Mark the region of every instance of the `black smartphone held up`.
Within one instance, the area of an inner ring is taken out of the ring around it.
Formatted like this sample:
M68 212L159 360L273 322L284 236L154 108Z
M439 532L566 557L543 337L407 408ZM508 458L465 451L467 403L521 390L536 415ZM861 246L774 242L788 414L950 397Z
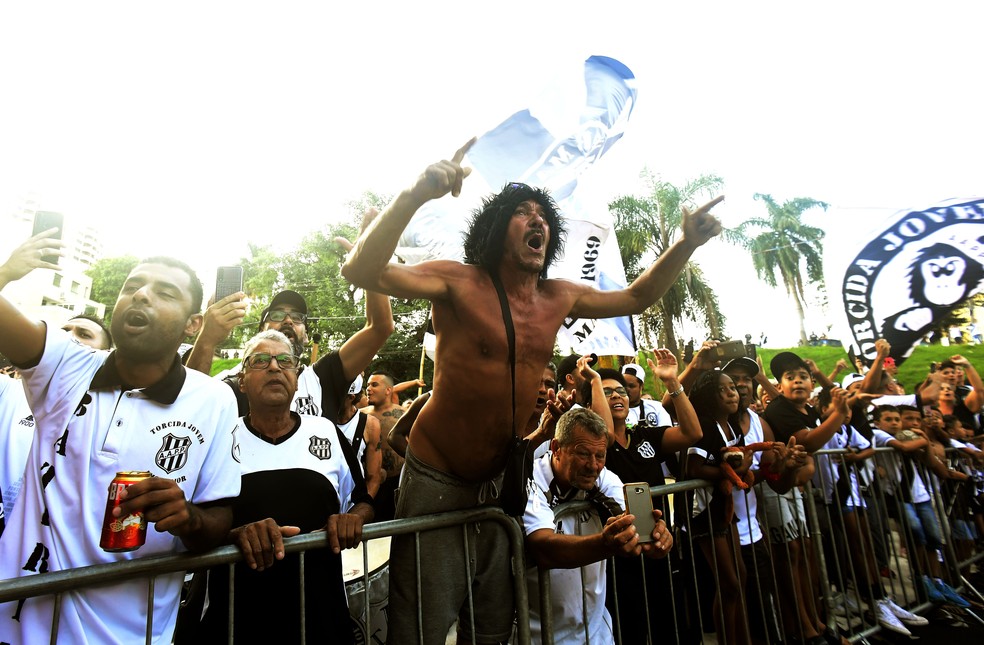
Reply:
M653 513L653 507L649 484L645 482L623 484L623 492L627 512L635 516L634 525L639 536L639 543L648 543L653 541L652 535L657 523Z
M58 232L48 239L62 239L64 215L60 213L44 211L38 211L35 213L32 237L52 228L57 228ZM57 264L60 256L54 255L45 255L40 259L44 262Z
M217 269L215 296L214 301L216 302L234 293L242 291L243 283L243 267L239 266L224 266Z
M733 340L720 343L712 349L712 354L716 360L725 361L747 356L747 351L744 344L741 340Z

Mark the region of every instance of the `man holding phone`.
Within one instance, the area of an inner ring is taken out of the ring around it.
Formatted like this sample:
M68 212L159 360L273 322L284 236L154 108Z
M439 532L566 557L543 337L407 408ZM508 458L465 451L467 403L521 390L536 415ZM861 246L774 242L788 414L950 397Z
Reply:
M632 557L641 554L658 558L665 557L673 546L673 539L658 511L652 511L655 523L650 542L643 541L635 528L636 517L624 512L623 484L615 474L604 468L608 443L608 431L604 421L596 413L584 408L575 408L563 414L558 420L550 452L535 462L533 481L523 520L529 552L538 567L551 569L551 599L554 643L613 642L612 619L605 606L607 558L614 555ZM537 566L527 568L532 638L538 640L541 628L539 612L539 586ZM554 508L568 501L589 501L592 506L585 520L584 514L567 514L555 519ZM582 598L589 605L581 608Z

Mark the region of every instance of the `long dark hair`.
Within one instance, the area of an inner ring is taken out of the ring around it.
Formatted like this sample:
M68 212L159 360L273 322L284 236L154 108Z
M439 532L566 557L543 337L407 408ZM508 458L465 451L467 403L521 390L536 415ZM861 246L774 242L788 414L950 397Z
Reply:
M688 396L699 418L704 419L712 419L716 417L716 410L718 406L718 389L723 372L719 370L709 370L699 375Z
M491 271L496 269L504 253L505 235L512 216L521 202L533 200L543 208L543 218L549 226L549 240L545 255L545 260L541 276L545 278L548 269L563 250L566 233L566 229L554 202L546 190L532 187L519 183L509 183L497 194L485 198L481 208L474 211L464 238L464 259L466 263L476 265Z

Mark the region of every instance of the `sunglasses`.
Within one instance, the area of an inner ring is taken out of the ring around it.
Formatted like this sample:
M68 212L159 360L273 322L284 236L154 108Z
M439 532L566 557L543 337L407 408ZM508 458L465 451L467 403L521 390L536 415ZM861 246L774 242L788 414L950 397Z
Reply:
M603 392L606 397L610 397L613 393L617 393L619 395L623 397L627 397L627 392L625 388L621 387L612 388L604 387Z
M291 354L287 353L272 355L268 353L256 353L247 357L244 362L249 368L257 370L267 368L274 359L282 370L295 370L298 366L298 359Z
M265 320L277 322L281 322L288 317L295 323L305 324L307 316L303 313L294 311L290 312L282 310L272 310L267 313Z

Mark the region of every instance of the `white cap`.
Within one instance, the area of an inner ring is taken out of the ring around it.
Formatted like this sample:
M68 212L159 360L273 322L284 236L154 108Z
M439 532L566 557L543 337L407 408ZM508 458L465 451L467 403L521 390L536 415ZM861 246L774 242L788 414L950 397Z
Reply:
M861 374L857 373L852 373L844 377L840 386L844 389L847 389L851 385L857 382L864 380L865 376Z
M348 393L349 395L353 395L361 392L363 388L363 377L360 373L352 383L349 388Z
M643 384L645 380L645 371L640 365L633 363L628 363L623 366L621 370L622 375L627 374L634 376Z

